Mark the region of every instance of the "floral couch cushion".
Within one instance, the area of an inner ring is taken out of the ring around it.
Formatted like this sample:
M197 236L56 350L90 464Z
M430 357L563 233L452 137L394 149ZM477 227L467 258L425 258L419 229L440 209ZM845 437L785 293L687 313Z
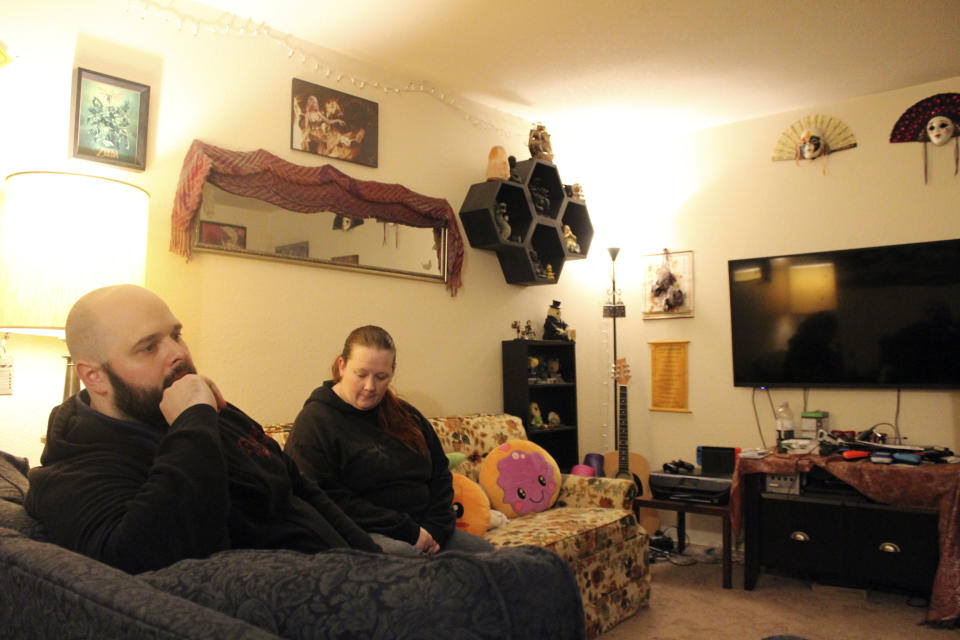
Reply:
M570 566L576 577L583 601L588 639L595 637L650 603L650 576L646 557L649 541L648 534L637 523L631 507L637 492L634 482L628 480L565 475L555 506L542 512L511 518L506 524L488 531L484 537L498 547L539 546L555 552ZM462 416L435 417L430 420L445 450L465 453L466 459L456 470L476 478L483 459L491 450L510 439L526 439L521 419L507 414L475 414Z
M511 439L526 439L526 434L520 419L509 414L474 414L468 415L429 418L445 452L461 452L467 457L455 470L475 481L479 481L479 469L487 453Z

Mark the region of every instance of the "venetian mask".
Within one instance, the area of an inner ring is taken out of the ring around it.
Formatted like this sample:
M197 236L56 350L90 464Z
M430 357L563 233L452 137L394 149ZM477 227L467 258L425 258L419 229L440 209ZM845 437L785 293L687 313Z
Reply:
M823 151L822 135L817 129L809 129L804 131L800 139L799 148L801 156L806 159L813 159L819 157Z
M929 120L926 126L926 131L930 141L935 145L939 146L944 144L954 136L955 130L955 124L950 118L943 116L935 116Z

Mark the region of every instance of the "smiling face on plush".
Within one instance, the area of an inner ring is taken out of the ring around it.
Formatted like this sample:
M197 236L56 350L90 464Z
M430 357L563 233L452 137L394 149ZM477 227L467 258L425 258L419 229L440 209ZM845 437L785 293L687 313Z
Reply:
M481 537L489 527L491 516L490 502L480 485L460 473L452 473L452 482L454 494L452 506L457 518L455 524L456 528Z
M546 510L554 504L559 493L561 478L558 466L551 456L540 446L525 440L510 440L492 451L484 461L480 474L480 484L486 490L493 508L503 512L509 517Z

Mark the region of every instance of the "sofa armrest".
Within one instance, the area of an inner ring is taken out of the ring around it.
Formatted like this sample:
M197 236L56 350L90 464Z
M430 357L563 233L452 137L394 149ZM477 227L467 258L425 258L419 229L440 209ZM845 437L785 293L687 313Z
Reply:
M599 507L632 510L633 501L637 496L636 484L631 480L614 478L592 477L564 474L560 491L555 505L561 507Z
M10 529L0 529L0 575L4 584L0 591L0 628L7 639L50 638L133 638L172 640L176 639L235 638L246 640L275 640L278 636L244 622L178 597L161 592L137 578L95 560L49 543L34 541Z

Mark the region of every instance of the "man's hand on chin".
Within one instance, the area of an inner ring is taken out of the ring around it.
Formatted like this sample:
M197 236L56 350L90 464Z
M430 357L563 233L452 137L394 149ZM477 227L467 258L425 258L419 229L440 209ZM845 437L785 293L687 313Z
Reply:
M172 425L179 415L192 406L199 404L207 404L219 411L226 407L226 402L216 385L208 377L195 374L186 374L172 383L164 392L160 405L160 409L168 423Z

